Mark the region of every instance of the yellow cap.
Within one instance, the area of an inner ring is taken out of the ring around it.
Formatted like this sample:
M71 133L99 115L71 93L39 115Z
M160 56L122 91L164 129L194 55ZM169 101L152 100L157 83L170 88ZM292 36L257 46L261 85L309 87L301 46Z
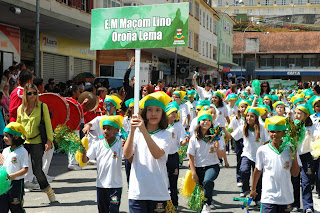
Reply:
M174 91L173 94L177 95L182 99L186 96L186 92L184 91Z
M109 102L113 104L116 108L116 109L120 109L121 108L121 104L122 100L118 97L114 95L106 95L104 102L105 104L105 102Z
M23 125L19 123L15 122L10 122L4 129L3 131L7 133L12 135L16 135L20 137L22 136L20 135L26 135L27 133Z
M139 103L139 108L142 109L148 106L153 105L160 107L164 110L171 100L171 97L166 94L166 93L162 91L158 91L150 94L141 99Z
M258 117L266 113L266 110L262 108L256 107L247 107L246 111L245 112L246 115L248 112L251 112L257 115Z
M276 108L279 104L284 106L285 105L284 102L280 101L276 101L272 106L274 107L272 108Z
M208 119L211 121L213 120L212 115L210 110L202 110L198 113L197 118L197 122L200 122L201 120Z
M268 118L266 119L265 124L265 128L270 131L285 131L287 129L286 124L286 118L282 116L274 116L270 118Z
M106 125L112 126L117 129L121 129L119 128L123 127L123 120L124 118L122 116L118 115L112 115L108 116L103 116L102 120L100 122L100 126L102 130L103 128L103 126Z
M304 100L305 94L301 93L299 94L298 94L292 97L290 101L295 105L300 102L305 102L305 98Z

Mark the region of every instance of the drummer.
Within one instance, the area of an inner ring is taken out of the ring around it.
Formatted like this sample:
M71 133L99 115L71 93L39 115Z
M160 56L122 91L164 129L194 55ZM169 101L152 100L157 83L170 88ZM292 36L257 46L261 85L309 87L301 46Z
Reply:
M94 140L98 140L98 138L102 135L103 135L102 129L100 127L100 121L102 120L103 116L98 116L88 123L84 125L83 132L86 135L90 133ZM106 97L104 101L104 108L107 116L108 115L115 115L117 110L121 108L121 104L122 100L118 97L114 95L106 95Z

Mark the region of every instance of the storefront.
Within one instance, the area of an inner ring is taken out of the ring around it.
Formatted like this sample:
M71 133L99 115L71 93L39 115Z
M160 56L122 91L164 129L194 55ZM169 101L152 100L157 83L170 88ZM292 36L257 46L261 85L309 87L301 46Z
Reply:
M80 73L85 72L95 73L95 65L96 55L95 51L90 51L90 43L83 43L59 37L45 34L40 34L41 44L40 43L41 59L41 76L44 80L45 83L47 83L49 78L54 78L56 83L61 82L65 82L68 80L73 79L76 75Z

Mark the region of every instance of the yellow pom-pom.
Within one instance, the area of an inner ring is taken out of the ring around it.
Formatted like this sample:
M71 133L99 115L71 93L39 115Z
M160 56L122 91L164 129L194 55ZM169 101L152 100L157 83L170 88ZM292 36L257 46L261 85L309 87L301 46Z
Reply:
M88 149L88 144L89 142L87 137L83 137L81 141L82 144L85 148L87 152Z
M83 167L87 165L87 163L83 163L82 158L83 154L79 151L78 150L75 156L76 161L78 162L80 167Z
M314 158L315 159L319 158L320 154L320 139L315 140L312 144L311 147L312 152L311 152Z
M181 194L184 196L188 197L191 196L196 185L196 184L192 179L192 174L190 170L186 172L185 179L183 187Z

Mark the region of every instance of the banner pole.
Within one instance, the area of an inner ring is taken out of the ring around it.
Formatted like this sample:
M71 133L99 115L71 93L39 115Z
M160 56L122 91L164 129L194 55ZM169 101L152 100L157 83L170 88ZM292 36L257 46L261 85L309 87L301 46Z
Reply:
M141 50L142 49L139 48L135 49L135 76L134 93L134 114L138 114L139 113L139 109L140 91L140 62Z

